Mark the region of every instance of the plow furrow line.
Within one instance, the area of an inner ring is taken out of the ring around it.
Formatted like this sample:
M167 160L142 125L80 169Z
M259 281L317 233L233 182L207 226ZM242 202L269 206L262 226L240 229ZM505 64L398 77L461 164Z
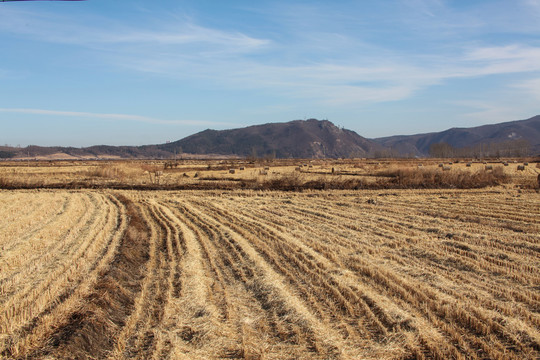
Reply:
M337 269L331 264L323 265L314 260L316 256L322 261L329 262L323 256L300 244L293 247L292 245L297 244L293 238L280 238L273 230L257 221L246 219L238 213L236 218L231 218L221 209L213 208L209 213L214 214L221 219L227 218L231 224L237 222L244 225L240 228L233 228L257 247L259 253L279 272L288 278L291 284L310 305L311 309L323 309L316 313L325 321L342 321L341 327L348 337L362 339L369 337L383 339L388 335L387 330L393 327L383 311L378 310L376 315L372 310L372 306L365 302L366 297L360 295L333 279L332 274ZM304 293L302 284L311 284L311 289L316 291L308 296ZM268 248L262 249L264 243L279 251L279 255L273 253ZM292 264L294 268L284 269L281 264ZM256 239L265 239L264 242ZM295 282L291 279L299 279Z
M0 192L0 359L72 359L276 359L537 359L540 353L540 239L539 196L531 191L499 187L487 190L408 190L271 192L245 190L185 191L28 191ZM20 214L21 222L7 212L8 208Z
M272 229L269 225L263 224L257 220L237 213L236 218L249 229L249 233L242 235L249 239L249 234L257 234L251 242L255 244L256 238L267 239L272 239L271 243L265 240L265 243L273 244L273 248L279 252L279 256L265 255L267 261L277 267L277 263L294 264L299 271L289 278L305 277L304 282L310 282L314 288L321 289L315 295L318 299L327 298L332 301L322 306L327 308L337 303L339 307L334 310L335 315L339 314L346 320L344 325L350 325L345 329L350 336L358 332L355 328L359 327L362 334L356 336L372 336L380 338L386 337L388 329L372 311L370 306L364 301L364 297L358 295L349 288L341 285L333 279L332 273L339 272L338 267L323 256L294 238L282 233L277 229ZM227 218L223 209L212 208L211 213L219 214L220 218ZM269 249L259 251L263 254L268 254ZM381 310L378 314L384 318L384 314Z
M164 346L159 340L159 327L162 321L165 310L174 290L172 285L174 277L174 263L171 258L172 254L172 232L166 222L160 216L158 210L153 202L146 202L144 215L150 227L150 257L144 282L142 295L134 313L137 318L131 336L121 335L124 354L136 354L135 358L144 359L151 358L158 348ZM132 330L131 326L126 330Z
M75 247L67 248L62 248L63 257L58 256L57 259L61 259L60 264L51 264L46 270L53 270L41 276L45 279L36 286L32 284L23 287L2 306L6 310L0 313L0 318L8 322L0 321L0 329L14 333L19 332L30 320L34 319L32 327L39 318L43 316L43 312L50 313L57 305L70 296L83 279L81 275L92 268L100 259L106 249L104 242L109 241L107 229L113 227L117 221L116 216L111 213L111 206L107 206L109 210L102 217L98 217L96 211L90 212L90 218L85 221L83 226L78 234L72 236L79 241L74 242ZM95 239L98 232L102 235ZM60 299L58 302L53 299Z
M466 251L456 247L447 245L443 243L437 247L437 251L442 251L445 258L450 253L454 253L460 260L458 260L474 268L479 267L485 270L493 272L504 273L517 278L518 280L523 279L524 284L538 283L538 279L530 276L537 274L536 267L524 264L516 265L504 261L498 260L488 257L484 257L480 260L476 254L470 251ZM387 236L391 239L398 237L405 232L411 232L410 227L403 231L392 225L392 218L382 218L378 225L378 231L385 227L388 228ZM366 227L364 231L374 233L376 230L369 224L361 224ZM420 238L425 234L416 231L408 235ZM529 274L529 278L525 280L523 274Z
M233 242L233 247L240 251L243 257L247 257L252 264L254 270L256 270L251 291L259 294L259 301L262 301L263 308L268 306L268 302L277 302L274 307L279 308L285 307L287 313L291 312L298 315L310 325L311 331L317 339L317 343L323 344L326 343L324 351L333 351L337 346L329 344L321 336L321 331L328 331L328 334L334 334L330 338L334 341L342 341L341 336L336 333L318 320L309 309L286 284L293 278L286 278L282 275L274 271L273 267L257 249L252 246L252 242L248 240L244 237L243 231L230 222L224 223L222 217L218 220L209 217L208 212L193 210L199 218L205 218L207 222L213 223L215 226L222 227L226 232L228 239ZM278 298L271 300L270 294L273 294Z
M372 264L362 264L364 260L356 259L353 268L375 287L392 297L404 307L412 306L436 328L440 330L449 329L449 338L475 339L475 344L481 344L490 358L498 358L503 359L502 353L499 349L507 350L513 348L518 349L523 346L512 337L510 333L501 334L500 329L493 321L480 314L481 310L458 302L453 304L443 301L443 297L438 296L433 291L418 283L413 286L411 280L406 281L412 285L405 285L403 281L387 271L383 273ZM482 339L490 336L490 334L496 335L496 342L489 345ZM503 343L514 343L513 347L506 348ZM453 341L449 341L449 346Z
M67 319L68 314L73 314L80 305L83 298L89 294L101 275L109 266L117 251L121 237L126 228L125 208L113 198L107 198L108 210L105 217L97 221L98 226L91 231L87 231L87 236L84 242L90 243L77 251L72 258L73 262L64 273L55 275L59 277L51 282L51 287L60 289L58 293L47 290L35 300L39 304L48 304L47 307L38 309L34 314L22 313L20 323L26 325L15 332L18 337L17 341L3 352L16 356L20 356L30 350L39 351L37 345L43 346L43 342L49 337L53 336L55 325L53 319ZM65 288L56 284L70 283L69 279L74 279L70 287ZM45 296L54 296L49 301ZM33 317L31 324L25 324Z
M56 221L58 216L67 211L72 200L70 196L61 196L49 194L42 194L38 196L21 201L18 192L0 202L0 240L0 245L3 251L0 258L18 244L19 239L26 239L31 237L42 228Z
M70 241L78 241L77 237L73 235L90 219L95 216L96 204L94 197L90 197L90 209L85 212L81 204L83 199L79 196L76 197L77 205L73 201L65 202L62 210L46 220L41 224L18 238L16 234L10 235L13 244L12 248L4 247L3 251L3 255L1 262L3 270L0 280L0 286L5 292L9 292L9 283L17 283L17 277L32 280L27 276L39 275L36 271L42 271L45 269L37 267L43 262L37 260L47 260L46 262L55 261L50 259L58 258L60 252L71 246ZM60 240L53 242L49 241L49 237Z
M400 260L407 259L407 267L402 270L405 274L409 268L423 268L423 274L436 274L437 277L429 281L430 286L445 294L457 299L462 299L465 301L475 302L487 310L492 310L510 317L513 317L519 313L523 316L530 313L521 308L517 303L521 303L530 309L538 308L538 301L534 299L537 295L523 288L519 291L508 291L506 287L501 287L497 281L491 280L487 277L480 274L472 273L468 271L464 274L456 270L455 267L447 267L440 264L440 261L428 259L424 253L420 258L408 253L400 252ZM536 326L540 326L539 317L529 315L529 320ZM508 301L512 301L512 306L508 306ZM494 299L501 299L504 301L494 301Z

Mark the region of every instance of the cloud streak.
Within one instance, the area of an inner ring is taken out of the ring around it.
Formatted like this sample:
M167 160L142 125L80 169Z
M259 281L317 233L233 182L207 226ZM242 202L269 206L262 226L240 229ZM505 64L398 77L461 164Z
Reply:
M258 50L269 44L270 40L251 37L238 31L224 31L196 25L188 19L165 20L157 24L142 24L136 27L107 19L88 17L78 18L76 23L70 18L49 14L8 10L0 14L0 30L39 40L45 42L76 45L87 47L96 47L105 49L110 46L122 46L135 45L140 47L149 46L182 46L197 45L202 47L228 49L234 53L240 53ZM90 24L106 24L105 28Z
M514 88L521 90L525 93L525 95L530 97L534 99L539 103L540 103L540 78L534 78L536 79L532 79L520 82L513 85Z
M128 66L137 71L148 72L185 79L205 79L225 89L260 89L282 94L294 98L314 99L330 105L342 105L366 102L381 102L402 100L410 97L420 90L454 79L470 79L487 76L535 72L540 71L540 48L514 44L510 46L478 48L472 50L464 49L462 54L449 59L445 56L431 56L425 59L407 58L400 61L382 59L375 57L347 61L342 63L329 62L301 65L272 65L246 59L238 59L232 62L215 59L194 59L172 54L153 57L127 58L118 62L124 66Z
M54 110L25 108L0 108L0 113L12 113L34 115L52 116L69 117L89 119L96 119L122 121L134 121L152 124L171 125L205 126L224 125L238 125L238 124L218 122L193 120L166 120L149 117L127 114L101 113L81 112Z
M108 19L85 18L74 20L49 14L11 11L0 15L0 31L6 31L45 42L67 44L91 51L95 58L113 67L183 81L187 80L203 89L234 90L267 92L279 97L299 99L336 107L410 99L421 90L456 79L465 80L496 75L536 73L540 71L540 46L518 41L512 41L504 44L470 41L468 36L491 31L496 25L494 21L478 15L483 9L489 14L490 7L480 8L470 12L460 12L450 8L447 2L440 0L400 0L395 2L408 11L404 14L396 13L388 15L390 22L400 23L410 33L427 33L414 51L385 44L377 44L359 31L357 36L341 33L342 27L332 28L328 21L314 33L311 25L325 20L326 14L315 6L302 13L301 25L296 25L297 13L272 14L278 24L282 20L289 32L276 37L251 35L247 32L225 30L210 26L204 26L186 17L166 17L159 23L144 23L136 27ZM174 123L196 125L217 123L190 121L170 121L123 114L101 114L58 112L54 114L38 109L12 109L42 115L103 118L165 124ZM521 7L536 8L539 2L535 0L523 0ZM355 23L354 17L343 13L341 19ZM364 27L356 30L367 30L371 24L366 20ZM524 84L522 88L533 89L536 85ZM456 36L462 29L467 36ZM441 18L446 20L441 26Z

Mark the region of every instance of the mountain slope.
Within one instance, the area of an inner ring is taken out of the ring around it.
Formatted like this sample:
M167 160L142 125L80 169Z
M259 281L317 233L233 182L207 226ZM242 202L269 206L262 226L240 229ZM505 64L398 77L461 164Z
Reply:
M530 146L530 150L535 154L540 153L540 115L524 120L514 121L468 128L453 128L440 132L411 135L402 135L371 139L384 147L391 148L401 154L413 154L421 156L428 156L431 145L439 143L446 143L455 148L470 148L484 144L498 144L514 140L524 140L528 142Z
M200 157L246 157L311 158L365 157L372 156L428 156L432 145L443 143L450 145L454 149L469 149L466 156L491 156L499 153L501 147L528 144L527 153L540 154L540 115L529 119L469 128L454 128L439 132L406 136L401 135L374 139L365 139L353 131L340 128L326 120L321 121L314 119L260 125L228 130L206 130L171 143L140 146L95 146L84 148L31 146L24 148L0 147L0 159L18 158L63 159L104 158L161 158L166 159L182 153ZM451 156L459 156L460 152L456 152Z
M169 144L158 145L159 149L172 152L176 149L181 149L184 153L236 155L242 157L249 156L274 156L280 158L331 158L355 156L364 156L383 148L376 143L360 136L353 131L339 128L327 120L320 121L315 119L299 120L283 123L273 123L237 129L219 131L213 130L206 130Z

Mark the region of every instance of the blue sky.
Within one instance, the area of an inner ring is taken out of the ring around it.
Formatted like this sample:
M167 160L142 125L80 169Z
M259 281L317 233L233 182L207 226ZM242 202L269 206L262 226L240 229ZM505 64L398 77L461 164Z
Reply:
M100 144L137 145L173 141L208 128L223 129L308 118L326 119L366 137L374 137L435 131L529 118L540 113L540 0L488 0L274 1L190 1L89 0L80 2L0 2L0 144L83 146Z

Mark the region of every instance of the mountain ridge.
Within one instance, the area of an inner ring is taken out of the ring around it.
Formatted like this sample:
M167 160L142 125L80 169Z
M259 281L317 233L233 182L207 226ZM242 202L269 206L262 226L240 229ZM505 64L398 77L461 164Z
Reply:
M473 127L457 127L438 132L423 133L411 135L399 135L370 139L385 147L393 149L399 153L404 154L413 154L416 156L428 156L430 153L430 147L434 144L445 143L456 149L471 148L471 152L474 152L472 148L482 145L493 144L501 144L508 141L523 140L528 142L531 152L535 154L540 153L540 114L528 119L511 121L494 124L489 124Z
M364 157L376 150L383 149L380 145L359 135L353 131L340 128L327 120L307 119L309 120L295 120L283 123L271 123L251 126L243 128L217 131L208 129L169 144L159 145L161 149L170 151L175 148L181 148L184 153L208 154L212 153L236 155L242 157L255 157L259 156L266 157L289 158L331 158L355 156Z
M205 158L217 157L316 158L371 157L388 157L411 156L423 157L431 155L473 156L512 155L509 151L504 152L505 146L518 153L518 150L540 155L540 114L529 119L513 121L467 128L452 128L443 131L410 135L399 135L370 139L360 136L354 131L338 127L328 120L313 119L255 125L242 128L223 130L207 129L179 140L162 144L135 146L119 146L99 145L82 148L68 147L51 147L29 146L25 148L0 147L0 159L19 159L26 158L49 159L90 159L94 158L127 159L168 159L179 156ZM524 149L513 149L519 145ZM434 149L442 152L436 154Z

